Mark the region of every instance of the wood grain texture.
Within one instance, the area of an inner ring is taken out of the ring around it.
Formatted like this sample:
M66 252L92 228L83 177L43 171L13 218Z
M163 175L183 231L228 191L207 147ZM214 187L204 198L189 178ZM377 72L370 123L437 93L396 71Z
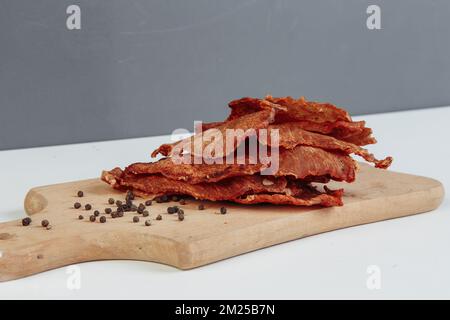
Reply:
M125 259L153 261L174 266L180 269L190 269L258 249L328 231L430 211L438 207L445 195L441 182L428 178L376 169L362 164L356 182L351 184L330 184L331 187L343 186L345 190L344 206L329 208L303 208L291 206L258 205L246 206L226 203L228 214L220 215L217 209L225 203L206 202L206 209L202 211L197 210L198 202L190 199L183 207L186 219L181 222L177 217L166 213L166 207L175 203L154 204L149 209L151 215L147 218L140 217L140 223L132 223L133 213L125 213L125 217L113 219L107 214L107 223L90 222L88 218L96 208L102 212L105 207L112 207L107 203L108 197L123 200L124 195L112 189L98 179L87 180L34 188L26 196L25 209L34 222L29 226L23 227L20 220L0 224L0 281L11 280L66 265L87 261L110 259ZM72 204L77 201L92 204L93 210L74 209ZM40 226L41 219L48 219L52 227L51 231ZM83 190L85 195L82 199L76 196L77 190ZM144 226L145 219L151 219L152 226ZM154 220L159 213L164 217L161 221ZM78 220L79 213L85 216L85 220Z

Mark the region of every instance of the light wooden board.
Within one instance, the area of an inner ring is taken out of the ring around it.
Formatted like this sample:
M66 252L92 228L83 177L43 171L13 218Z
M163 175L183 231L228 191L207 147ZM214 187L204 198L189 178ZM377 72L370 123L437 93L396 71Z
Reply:
M73 202L90 203L96 210L111 206L106 203L109 197L123 200L124 195L112 189L98 179L87 180L34 188L26 196L25 209L33 221L29 227L23 227L20 220L0 224L0 281L11 280L66 265L87 261L110 259L125 259L153 261L174 266L180 269L190 269L254 250L332 230L425 212L435 209L443 200L444 190L441 183L433 179L371 168L362 164L356 183L340 185L345 188L344 206L331 208L303 208L291 206L256 205L251 206L206 202L206 211L197 210L198 202L191 200L182 206L185 212L185 221L178 221L176 216L165 213L168 206L175 203L154 204L149 208L152 225L147 228L141 215L139 223L132 223L133 213L126 213L124 217L113 219L107 215L107 223L89 222L88 216L94 211L73 208ZM40 226L41 219L48 219L53 227L50 231ZM229 212L224 215L218 214L218 208L225 204ZM86 196L79 199L76 195L78 190L83 190ZM157 214L162 214L163 220L155 221ZM78 220L79 213L85 216L85 220ZM341 184L330 185L336 187Z

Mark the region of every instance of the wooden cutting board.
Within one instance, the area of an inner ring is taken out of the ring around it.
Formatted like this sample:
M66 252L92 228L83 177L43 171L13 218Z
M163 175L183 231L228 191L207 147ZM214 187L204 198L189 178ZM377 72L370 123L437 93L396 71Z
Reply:
M444 193L443 185L434 179L376 169L362 163L356 182L351 184L330 184L331 187L343 186L345 190L344 206L329 208L303 208L291 206L256 205L251 206L206 202L206 210L197 210L198 202L190 199L185 205L178 205L185 210L185 221L178 221L176 214L170 215L166 213L166 208L176 203L153 204L149 207L150 216L146 218L140 217L140 222L133 224L132 219L137 213L125 213L125 217L114 219L107 215L107 223L90 222L89 217L95 208L103 212L103 208L110 207L107 202L108 198L123 200L124 195L112 189L98 179L94 179L40 187L30 190L25 199L25 209L33 220L31 226L23 227L20 220L0 224L0 281L15 279L66 265L87 261L111 259L125 259L153 261L174 266L180 269L190 269L258 249L332 230L425 212L435 209L441 203ZM73 209L73 202L92 203L93 210ZM43 219L48 219L53 228L48 230L40 226ZM224 215L217 213L224 204L228 209L228 213ZM79 199L76 194L83 189L85 196ZM143 225L146 219L151 219L152 226ZM164 218L160 221L154 220L159 213ZM84 216L85 220L77 220L80 214Z

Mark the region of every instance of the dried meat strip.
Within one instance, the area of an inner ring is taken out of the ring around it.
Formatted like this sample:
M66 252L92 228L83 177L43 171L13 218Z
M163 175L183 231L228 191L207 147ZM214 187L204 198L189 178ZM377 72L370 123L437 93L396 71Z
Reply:
M332 193L325 193L314 195L311 194L307 196L298 197L290 195L282 194L256 194L246 195L242 197L236 199L233 201L243 204L252 204L267 203L281 205L311 206L317 205L327 207L338 206L342 206L343 204L342 198L343 190L341 189Z
M332 104L308 101L303 97L296 99L289 97L276 98L269 95L265 97L265 100L270 102L276 105L280 105L288 109L284 112L280 112L277 115L277 122L298 121L303 121L305 120L318 123L342 121L351 122L352 120L348 112L341 108L339 108Z
M291 176L297 179L306 179L310 181L325 181L330 178L334 180L350 182L354 181L357 166L355 161L347 155L340 152L329 151L313 147L300 145L288 150L286 149L280 150L278 158L278 170L272 174L278 176ZM235 176L250 175L260 172L268 166L260 163L254 164L204 164L177 164L173 162L171 158L166 158L159 161L150 163L136 163L129 166L124 170L131 174L161 174L172 179L185 181L193 184L203 182L214 182Z
M261 128L266 128L269 124L273 122L275 114L275 109L271 109L263 110L253 113L245 115L235 120L225 122L213 129L207 130L193 136L172 144L164 144L157 149L152 153L152 157L156 157L159 153L165 156L173 156L174 153L181 155L185 153L189 153L198 157L202 157L205 150L209 149L213 151L218 150L218 153L212 152L211 156L215 158L221 158L232 152L244 141L249 137L257 134L257 130ZM241 135L234 135L233 146L227 146L224 140L227 134L227 130L239 130L245 134ZM217 136L223 139L217 142ZM214 147L220 142L220 148Z
M196 164L182 164L184 163L177 164L173 162L171 158L165 158L156 162L146 163L135 163L128 166L125 170L125 172L133 174L161 174L171 179L185 181L194 184L204 182L216 182L230 177L246 175L252 175L259 172L266 167L260 163L254 164L217 164L219 163L209 164L202 163Z
M205 130L218 127L228 121L235 120L243 116L256 112L273 108L277 110L274 122L276 124L291 122L295 122L301 128L310 131L329 135L341 140L361 146L376 143L376 139L372 137L372 130L365 127L365 121L359 121L353 122L350 116L346 111L331 104L307 101L303 97L299 99L294 99L290 97L276 98L269 95L264 99L251 98L247 97L232 101L228 104L232 110L230 115L224 122L204 123L201 129Z
M227 179L214 183L204 183L192 184L182 181L178 181L159 175L139 175L127 174L118 167L112 170L103 172L102 179L117 189L131 189L147 195L151 197L155 197L162 194L168 194L187 195L192 196L197 199L217 201L224 200L231 200L249 193L282 193L286 191L287 183L287 179L283 177L277 178L257 175L236 177Z
M128 175L118 168L112 170L103 172L102 179L110 184L117 189L132 189L136 194L148 197L156 197L163 194L167 194L188 195L200 200L222 201L225 200L246 204L266 203L279 204L288 204L300 206L311 206L315 205L330 206L338 206L342 205L342 189L334 191L326 189L325 193L320 192L308 185L303 183L288 182L285 178L277 178L260 176L256 175L233 178L216 183L203 183L194 185L180 181L175 181L159 175Z
M300 145L292 149L286 149L280 152L279 168L276 174L278 176L290 176L299 179L303 179L307 177L319 177L328 176L337 181L354 182L357 168L357 163L349 155L339 152L329 151L313 147Z
M279 146L290 150L298 145L303 145L316 147L329 150L339 150L344 152L347 154L355 154L361 157L367 161L375 164L375 167L385 169L389 167L392 162L391 156L381 160L376 159L374 155L367 150L357 145L337 139L333 137L308 131L301 128L294 122L290 122L282 124L268 126L268 131L275 129L279 129ZM270 145L270 140L267 141Z

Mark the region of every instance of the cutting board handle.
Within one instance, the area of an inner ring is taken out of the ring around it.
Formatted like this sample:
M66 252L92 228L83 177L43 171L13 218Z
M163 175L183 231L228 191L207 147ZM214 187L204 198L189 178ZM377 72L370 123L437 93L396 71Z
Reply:
M186 245L175 240L155 235L146 227L142 224L137 225L128 220L122 221L111 221L109 216L108 223L89 222L89 212L83 212L85 218L81 221L77 219L79 213L69 212L62 212L49 206L47 199L37 190L31 190L27 195L25 201L25 209L30 215L32 222L29 226L23 226L21 220L12 221L0 224L0 281L11 280L56 268L86 261L124 259L152 261L175 266L181 268L189 268L191 263L189 259L189 249ZM43 219L49 220L52 227L49 231L40 225ZM131 233L129 228L136 231Z

